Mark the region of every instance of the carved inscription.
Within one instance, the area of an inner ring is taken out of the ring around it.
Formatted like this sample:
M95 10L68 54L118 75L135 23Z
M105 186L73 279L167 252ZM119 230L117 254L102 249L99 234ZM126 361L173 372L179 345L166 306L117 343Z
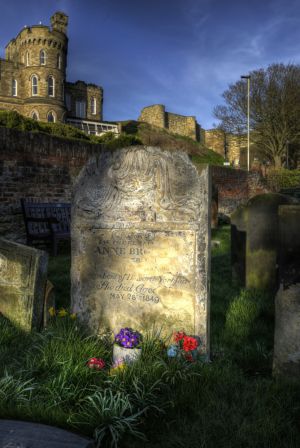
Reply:
M94 231L93 243L84 248L84 252L92 253L93 262L88 268L88 277L94 279L89 285L88 296L94 296L94 315L101 315L112 323L112 328L116 328L120 319L120 324L124 324L124 315L134 317L134 321L139 320L139 315L152 311L160 315L170 315L177 314L186 320L189 327L194 328L194 302L195 298L194 287L195 268L193 257L195 241L195 233L191 231L148 231L99 229ZM110 314L105 317L106 311Z

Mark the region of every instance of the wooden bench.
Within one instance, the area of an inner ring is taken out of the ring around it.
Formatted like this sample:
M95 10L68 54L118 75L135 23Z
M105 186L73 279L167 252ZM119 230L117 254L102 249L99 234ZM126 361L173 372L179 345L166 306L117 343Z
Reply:
M33 245L34 242L39 241L50 241L52 245L52 251L53 255L57 255L58 244L60 240L70 240L71 207L69 203L41 203L34 201L25 199L21 199L21 205L24 219L28 245Z

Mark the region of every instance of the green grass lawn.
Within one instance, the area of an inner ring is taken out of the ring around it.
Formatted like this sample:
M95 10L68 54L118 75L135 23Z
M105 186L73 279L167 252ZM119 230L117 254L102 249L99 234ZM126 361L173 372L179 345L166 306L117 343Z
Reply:
M231 283L230 266L230 240L229 227L223 227L213 232L213 239L220 240L220 246L212 250L211 314L212 362L204 364L200 362L189 363L167 358L161 342L154 334L147 334L143 344L142 357L138 362L115 375L109 375L108 370L96 371L86 368L86 361L93 356L102 357L109 367L111 360L111 336L105 333L99 338L89 336L77 321L68 317L54 318L51 326L41 333L24 334L2 318L0 322L0 417L36 421L55 425L95 437L102 446L165 448L185 447L198 448L300 448L300 383L272 379L271 373L273 338L273 299L256 291L243 291ZM49 260L49 277L56 289L58 307L69 305L69 280L70 258L67 253Z

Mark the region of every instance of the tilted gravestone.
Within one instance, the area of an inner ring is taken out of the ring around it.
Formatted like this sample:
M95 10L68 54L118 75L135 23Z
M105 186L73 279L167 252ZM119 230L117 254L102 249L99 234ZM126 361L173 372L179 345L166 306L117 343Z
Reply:
M38 329L42 326L43 320L43 307L46 281L47 277L48 255L43 251L39 250L3 239L0 239L0 311L2 315L8 319L14 324L25 331L29 331L34 328Z
M256 196L249 200L246 206L239 207L231 216L231 238L232 268L233 278L238 279L242 286L249 288L276 290L278 286L277 266L279 250L279 236L278 213L278 206L285 204L291 204L295 202L294 198L275 193L269 193Z
M72 309L93 333L100 333L106 326L114 331L127 326L140 329L152 322L169 330L184 329L187 333L201 336L204 352L208 351L209 337L210 225L210 173L207 165L198 173L185 153L162 151L158 148L137 146L110 152L104 152L97 158L91 159L78 178L75 186L72 210L72 267L71 271L72 289Z

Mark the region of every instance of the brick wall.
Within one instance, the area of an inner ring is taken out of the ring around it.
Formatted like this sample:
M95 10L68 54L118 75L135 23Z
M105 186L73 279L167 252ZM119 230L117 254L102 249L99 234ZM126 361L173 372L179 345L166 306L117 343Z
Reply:
M101 146L78 141L67 140L43 134L27 133L0 127L0 233L8 238L22 240L25 231L20 206L20 197L31 197L38 198L42 201L48 200L56 202L71 201L71 186L74 179L90 156L97 152L101 151Z
M264 181L258 172L252 172L248 173L247 171L217 166L212 166L212 182L218 189L218 202L219 212L229 216L238 206L248 201L247 200L256 195L266 193L269 191L266 186Z
M70 201L73 181L90 156L101 151L101 146L74 140L67 140L43 134L27 133L0 127L0 234L12 239L22 240L25 234L20 205L20 198L25 197L37 198L42 201L48 200L56 202ZM225 214L230 214L239 204L243 203L256 194L267 192L258 174L253 172L249 174L245 171L219 167L212 167L213 183L218 187L219 195L219 211Z

